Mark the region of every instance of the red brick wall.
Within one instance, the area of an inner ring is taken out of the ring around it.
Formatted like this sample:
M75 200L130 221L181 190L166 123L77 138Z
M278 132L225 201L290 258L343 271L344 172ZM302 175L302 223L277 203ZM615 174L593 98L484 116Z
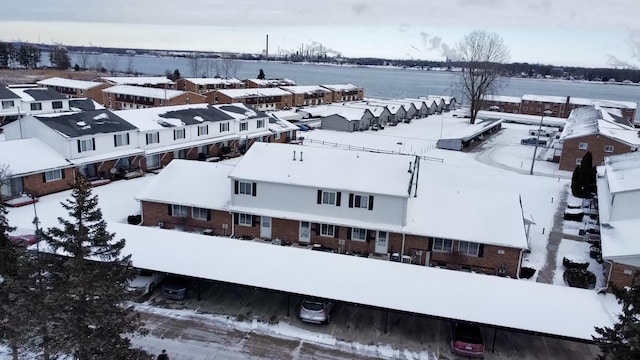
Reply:
M523 100L519 111L523 114L534 115L538 115L542 116L543 112L547 110L553 111L553 115L550 116L565 118L569 117L570 107L565 103L541 102L535 101Z
M605 262L606 276L610 276L608 285L614 285L619 288L636 285L640 284L640 268L628 265L617 263L613 263L613 269L611 269L611 265Z
M74 178L74 168L67 168L62 171L64 176L62 179L49 182L43 182L43 173L34 174L23 177L23 188L25 193L37 196L41 196L69 189L73 186Z
M446 253L434 251L431 254L431 258L430 265L436 266L442 263L449 268L456 269L461 269L463 266L471 268L473 271L496 275L496 270L499 266L504 265L506 270L506 275L513 278L517 278L521 250L514 248L504 247L489 245L484 245L483 253L483 257L469 256L452 253ZM454 240L453 247L454 251L458 249L458 242ZM504 252L502 255L498 252Z
M592 135L575 138L564 139L559 168L561 170L573 171L577 165L576 164L576 159L581 159L585 155L587 151L591 152L593 159L593 165L598 166L602 164L605 156L609 156L614 155L631 152L632 148L630 146L608 137L596 134L597 135ZM604 147L608 145L613 146L615 151L608 153L604 153ZM579 149L579 143L587 143L588 146L586 150Z
M212 229L216 235L225 235L222 224L228 224L228 229L225 234L230 236L231 230L231 215L225 211L211 210L211 220L201 220L192 218L192 209L189 207L187 213L187 217L182 218L169 215L168 204L150 202L146 201L142 201L142 217L143 225L148 226L157 226L159 222L163 222L165 228L181 227L187 230L206 229Z
M499 112L514 113L520 113L520 103L505 102L495 101L484 100L483 103L482 109L484 110L488 110L490 111L491 106L496 106L500 108Z

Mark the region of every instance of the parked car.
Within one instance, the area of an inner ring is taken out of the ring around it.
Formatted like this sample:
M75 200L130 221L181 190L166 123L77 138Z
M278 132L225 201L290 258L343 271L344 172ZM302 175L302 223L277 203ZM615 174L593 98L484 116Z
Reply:
M330 322L331 312L333 308L334 303L328 300L321 300L308 298L302 300L300 307L299 316L302 321L311 323L326 324Z
M547 140L543 139L539 139L535 137L529 137L531 138L521 139L521 144L524 145L536 145L536 143L540 146L546 146L547 144Z
M138 275L130 281L128 286L128 290L134 292L139 292L141 296L148 294L153 292L156 286L162 282L166 276L165 274L142 269L138 271Z
M325 246L321 244L313 244L311 248L311 250L327 252L334 252L336 251L332 248Z
M296 124L297 127L302 131L308 131L312 129L308 126L304 124L303 124L299 123L301 124Z
M162 294L165 298L173 300L182 300L188 298L190 290L192 289L192 282L190 279L179 277L168 277L164 282L162 290Z
M480 328L476 325L464 323L453 323L451 329L451 348L454 353L465 356L483 358L485 349Z
M27 235L13 235L9 236L9 239L14 245L27 247L32 245L36 243L37 242L36 235L34 234L29 234Z
M540 136L551 137L552 133L546 130L542 129L535 129L529 131L529 135L534 136Z

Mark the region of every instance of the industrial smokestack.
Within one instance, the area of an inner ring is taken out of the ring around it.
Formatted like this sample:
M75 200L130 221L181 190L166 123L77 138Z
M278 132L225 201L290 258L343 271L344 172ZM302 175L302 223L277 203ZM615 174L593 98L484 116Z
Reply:
M267 33L266 38L266 59L268 62L269 58L269 36Z

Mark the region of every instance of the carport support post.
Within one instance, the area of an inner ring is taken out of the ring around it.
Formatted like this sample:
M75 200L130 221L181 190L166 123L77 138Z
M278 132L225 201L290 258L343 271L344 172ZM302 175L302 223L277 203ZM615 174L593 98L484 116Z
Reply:
M492 353L495 353L495 348L497 333L497 328L494 328L494 333L492 347Z
M385 314L385 322L384 331L385 335L387 333L388 319L389 315L389 311L386 311Z
M288 294L287 297L287 317L290 317L290 298L292 296Z

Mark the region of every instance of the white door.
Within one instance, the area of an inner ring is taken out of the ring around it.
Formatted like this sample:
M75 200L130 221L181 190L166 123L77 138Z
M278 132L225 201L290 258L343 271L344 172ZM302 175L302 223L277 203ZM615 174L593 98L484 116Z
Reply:
M388 251L388 233L385 231L378 231L377 234L375 246L375 253L382 254L386 254Z
M272 233L271 229L272 221L272 217L262 216L261 217L260 237L266 239L271 239Z
M311 223L302 221L300 222L299 231L299 242L302 243L309 243L310 241L311 233L310 228L310 224Z

